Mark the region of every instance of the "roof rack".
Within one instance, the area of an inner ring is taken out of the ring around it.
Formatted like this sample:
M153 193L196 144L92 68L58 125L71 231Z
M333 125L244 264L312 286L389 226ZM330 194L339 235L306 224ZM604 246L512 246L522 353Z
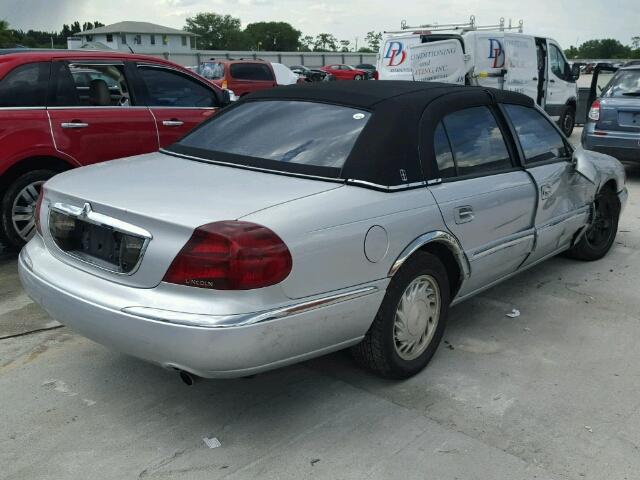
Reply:
M496 30L501 31L514 30L518 30L518 33L523 33L523 20L519 20L518 25L513 25L510 18L508 25L505 25L505 18L501 17L498 24L490 25L477 25L475 16L471 14L469 22L465 23L461 23L439 24L437 23L414 26L407 25L406 19L401 21L401 30L391 31L385 31L384 33L392 34L395 33L406 33L410 30L417 31L428 30L430 33L436 31L458 31L462 32L475 31L491 31Z

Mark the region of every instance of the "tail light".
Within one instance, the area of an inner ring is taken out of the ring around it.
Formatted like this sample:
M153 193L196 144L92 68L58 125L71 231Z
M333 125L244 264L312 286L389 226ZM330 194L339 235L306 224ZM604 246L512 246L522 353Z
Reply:
M221 88L223 89L227 89L228 85L228 83L226 79L224 79L221 84Z
M263 226L243 221L222 221L201 226L195 230L190 239L175 258L164 277L164 282L196 287L223 290L247 290L265 287L279 283L289 275L292 267L292 259L288 247L274 232Z
M594 121L598 121L600 117L600 100L596 99L591 106L591 107L588 114L589 119Z
M35 205L34 214L34 220L36 229L39 234L42 235L41 223L40 219L41 213L41 207L44 195L44 187L41 187L40 191L37 198Z

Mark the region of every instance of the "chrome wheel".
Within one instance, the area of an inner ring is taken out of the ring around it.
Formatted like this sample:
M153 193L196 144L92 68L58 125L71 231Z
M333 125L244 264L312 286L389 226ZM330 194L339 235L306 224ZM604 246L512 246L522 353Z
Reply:
M415 278L407 287L401 297L396 309L393 332L395 349L400 358L408 361L416 359L426 350L433 338L438 325L441 303L440 290L436 281L431 275L422 275Z
M36 202L42 186L45 182L43 179L29 184L20 191L16 196L13 202L11 212L11 218L13 227L17 235L25 242L31 239L35 233L35 210Z

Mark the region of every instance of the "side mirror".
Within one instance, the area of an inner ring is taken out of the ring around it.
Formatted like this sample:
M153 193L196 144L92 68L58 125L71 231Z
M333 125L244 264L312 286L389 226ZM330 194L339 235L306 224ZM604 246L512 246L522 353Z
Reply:
M223 107L229 105L231 102L231 97L228 89L223 89L221 93L222 98L221 102Z
M579 77L581 72L580 67L580 65L574 63L571 68L571 74L574 80L577 80Z

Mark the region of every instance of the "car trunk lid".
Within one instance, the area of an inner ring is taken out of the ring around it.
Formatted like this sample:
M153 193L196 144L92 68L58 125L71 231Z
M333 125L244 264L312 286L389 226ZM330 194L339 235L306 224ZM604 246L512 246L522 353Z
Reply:
M597 124L597 129L604 131L640 132L640 97L628 96L623 97L611 97L601 99L600 106L600 118Z

